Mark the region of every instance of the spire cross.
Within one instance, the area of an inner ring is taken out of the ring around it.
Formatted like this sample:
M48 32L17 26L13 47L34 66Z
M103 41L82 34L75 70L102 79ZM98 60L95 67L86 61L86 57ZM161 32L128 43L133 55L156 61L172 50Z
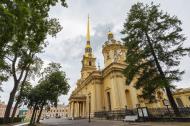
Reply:
M108 28L108 32L111 32L111 29L109 25Z

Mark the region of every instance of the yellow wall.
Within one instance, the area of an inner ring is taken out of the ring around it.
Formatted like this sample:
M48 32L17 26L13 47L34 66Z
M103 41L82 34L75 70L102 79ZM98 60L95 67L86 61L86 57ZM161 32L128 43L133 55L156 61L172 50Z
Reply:
M88 117L89 111L89 95L91 98L90 103L91 112L91 116L93 116L94 112L102 111L105 110L109 111L109 100L111 106L111 110L118 110L125 109L126 105L128 109L135 109L137 104L141 104L141 106L156 107L162 107L163 105L161 100L158 102L150 104L151 103L146 103L146 101L139 101L138 96L139 95L141 94L141 90L137 90L134 88L135 78L133 81L130 85L126 85L126 79L123 74L123 70L128 66L124 63L126 50L122 44L113 39L108 42L106 42L103 46L103 50L102 50L104 57L105 68L102 70L91 70L95 68L89 68L90 73L83 78L83 76L77 83L77 88L73 91L69 100L70 102L70 116L73 116L73 110L74 112L74 117L78 117L80 116L84 117ZM83 66L82 71L80 71L84 73L88 71L87 67ZM79 103L82 104L86 104L79 108ZM115 57L116 55L113 53L117 52L117 57L116 59ZM108 98L108 91L110 95L110 100ZM85 111L81 114L79 114L79 111ZM80 98L84 98L82 102ZM106 57L109 55L109 58Z
M190 107L190 89L188 88L186 89L179 89L174 92L174 97L176 102L179 108L180 107ZM183 106L180 106L178 100L177 102L177 98L180 99L181 99L182 105Z

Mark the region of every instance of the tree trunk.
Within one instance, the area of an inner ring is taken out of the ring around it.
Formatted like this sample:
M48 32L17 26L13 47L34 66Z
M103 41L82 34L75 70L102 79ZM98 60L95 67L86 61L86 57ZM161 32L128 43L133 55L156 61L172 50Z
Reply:
M32 122L33 126L36 122L36 118L38 110L36 109L33 120L33 124Z
M35 113L37 104L36 103L33 109L32 115L30 120L30 124L28 125L32 125L33 123Z
M12 62L12 70L11 70L14 81L14 86L10 94L9 100L5 111L4 118L4 123L8 123L9 122L9 118L12 107L14 100L15 95L18 88L20 82L23 76L24 70L26 69L22 69L21 73L20 74L19 78L17 78L15 65L17 61L17 53L16 53ZM26 73L22 83L23 83L27 80L26 79L29 71L30 63L27 68L28 68L26 71ZM28 64L25 64L25 68L27 65Z
M163 82L164 80L166 85L165 86L166 93L171 106L173 109L176 116L180 116L180 113L176 103L173 97L171 90L169 86L170 86L167 80L166 79L165 75L160 65L157 57L154 51L154 49L149 36L148 33L145 33L147 38L147 41L150 47L151 52L153 56L154 60L156 64L156 66L160 74L163 79Z
M5 111L4 118L4 123L9 123L9 119L12 107L14 100L15 95L18 87L18 83L15 83L15 85L13 89L10 94L9 100Z
M43 109L44 105L43 103L42 106L41 106L39 114L37 119L37 123L39 123Z
M23 93L22 94L23 91L24 83L26 80L26 74L25 77L21 85L20 93L17 100L12 113L11 120L13 120L15 116L16 112L16 111L21 100L21 97Z
M180 116L181 115L178 108L176 103L173 97L172 93L170 89L170 87L165 87L165 88L167 95L168 98L170 102L172 109L173 107L174 113L177 115L175 116Z
M20 101L18 99L17 102L15 104L12 114L11 118L11 122L13 122L17 109Z

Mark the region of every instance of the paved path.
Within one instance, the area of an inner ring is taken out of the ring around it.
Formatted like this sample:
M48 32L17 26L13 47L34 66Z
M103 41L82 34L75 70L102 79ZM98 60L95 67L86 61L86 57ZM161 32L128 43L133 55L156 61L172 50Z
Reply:
M122 126L119 124L123 123L120 121L115 121L99 120L91 120L90 124L87 119L73 120L60 119L56 119L50 118L52 119L47 119L42 121L42 124L49 126Z
M75 120L71 120L61 119L49 118L51 119L46 119L42 121L41 122L42 125L49 126L190 126L190 123L184 123L168 122L163 122L151 123L153 122L149 123L150 122L144 123L145 122L137 123L129 123L125 122L125 123L121 121L117 121L103 120L97 120L93 119L90 124L87 119Z
M23 123L12 125L15 126L24 126L29 124L29 122L25 122L27 123Z

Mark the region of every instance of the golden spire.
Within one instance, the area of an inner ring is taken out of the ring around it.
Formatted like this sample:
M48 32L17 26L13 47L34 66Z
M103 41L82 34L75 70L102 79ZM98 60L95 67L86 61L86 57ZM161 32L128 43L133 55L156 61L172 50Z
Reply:
M87 41L85 49L85 56L89 56L89 54L92 55L92 49L90 43L90 27L89 14L88 16L87 28L87 32L86 39Z
M88 41L90 41L90 28L89 15L88 16L87 28L87 32L86 39Z

